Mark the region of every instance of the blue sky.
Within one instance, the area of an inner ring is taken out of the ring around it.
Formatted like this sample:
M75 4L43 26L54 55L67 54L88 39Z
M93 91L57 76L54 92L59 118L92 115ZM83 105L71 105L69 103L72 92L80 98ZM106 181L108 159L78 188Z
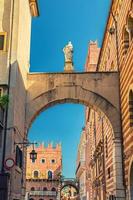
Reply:
M62 49L70 40L74 47L74 67L76 71L83 71L88 49L88 45L90 40L97 40L100 47L101 45L104 31L109 8L110 0L55 0L57 1L50 0L39 0L40 17L33 19L32 24L31 47L31 56L30 61L31 65L30 72L59 72L63 71L64 65L64 57ZM80 105L72 104L64 104L62 105L58 105L51 108L40 114L33 124L30 130L29 135L30 140L42 141L49 141L62 142L63 154L63 173L66 177L70 177L74 176L75 164L72 164L75 162L77 151L77 147L79 140L81 131L84 124L84 106Z

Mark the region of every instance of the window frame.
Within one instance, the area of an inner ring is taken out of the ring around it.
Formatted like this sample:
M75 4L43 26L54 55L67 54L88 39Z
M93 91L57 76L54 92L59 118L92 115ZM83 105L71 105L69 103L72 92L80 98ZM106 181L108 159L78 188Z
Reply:
M41 164L45 164L46 163L46 159L45 158L41 158L40 162ZM41 161L44 160L44 162Z
M52 180L53 178L53 171L52 170L48 170L47 172L48 180ZM51 173L52 177L49 177L49 173Z
M0 36L4 36L3 47L3 49L0 49L0 52L6 52L7 46L6 48L7 44L7 32L0 32Z
M33 178L38 179L39 177L39 173L40 175L39 170L34 170L33 173ZM38 176L36 178L34 175L35 172L38 172Z
M51 159L51 164L55 164L56 163L56 159ZM53 163L53 161L54 161L54 162Z

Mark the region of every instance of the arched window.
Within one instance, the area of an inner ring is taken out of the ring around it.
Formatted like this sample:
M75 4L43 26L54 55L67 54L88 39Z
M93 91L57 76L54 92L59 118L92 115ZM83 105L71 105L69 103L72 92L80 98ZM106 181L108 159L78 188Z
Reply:
M56 191L56 188L53 187L51 190L52 191Z
M52 171L48 171L48 179L52 179L53 177Z
M45 187L44 186L43 191L47 191L47 187Z
M125 55L126 54L129 47L129 32L126 26L125 27L123 31L123 55Z
M129 37L130 42L133 38L133 19L130 15L128 19L128 23Z
M38 178L39 176L39 172L38 171L34 171L34 178Z
M133 127L133 91L131 90L130 89L129 96L129 108L130 122L130 127Z
M31 187L31 191L34 191L36 189L33 187Z

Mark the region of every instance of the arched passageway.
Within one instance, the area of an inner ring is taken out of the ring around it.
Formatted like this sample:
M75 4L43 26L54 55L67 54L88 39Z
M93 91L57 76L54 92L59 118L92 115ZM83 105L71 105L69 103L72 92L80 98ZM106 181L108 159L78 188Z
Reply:
M121 133L120 122L119 101L118 74L113 72L111 73L72 73L66 74L68 73L46 74L28 74L28 89L27 98L26 119L27 129L29 128L34 119L38 116L40 112L56 104L63 103L78 103L86 105L91 107L95 110L99 110L103 112L109 120L112 125L114 132L114 137L120 137Z
M79 186L77 181L76 180L72 180L69 179L62 181L61 188L61 200L71 199L76 200L80 199L79 198Z
M78 103L83 104L92 108L97 111L103 112L110 122L112 126L114 135L113 146L113 163L115 171L114 174L114 190L115 196L124 196L123 176L122 157L122 152L121 129L120 115L119 100L119 76L117 72L89 72L87 73L55 73L45 74L47 73L29 74L28 77L27 95L26 104L26 124L27 134L29 128L34 120L41 112L50 107L56 104L67 103L69 102L74 103Z

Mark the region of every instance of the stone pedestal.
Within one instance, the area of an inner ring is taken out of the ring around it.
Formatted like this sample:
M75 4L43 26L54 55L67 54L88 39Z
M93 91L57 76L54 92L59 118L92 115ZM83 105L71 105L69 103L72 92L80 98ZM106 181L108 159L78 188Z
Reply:
M72 62L65 62L65 64L64 71L67 72L73 72L74 71L73 64Z

